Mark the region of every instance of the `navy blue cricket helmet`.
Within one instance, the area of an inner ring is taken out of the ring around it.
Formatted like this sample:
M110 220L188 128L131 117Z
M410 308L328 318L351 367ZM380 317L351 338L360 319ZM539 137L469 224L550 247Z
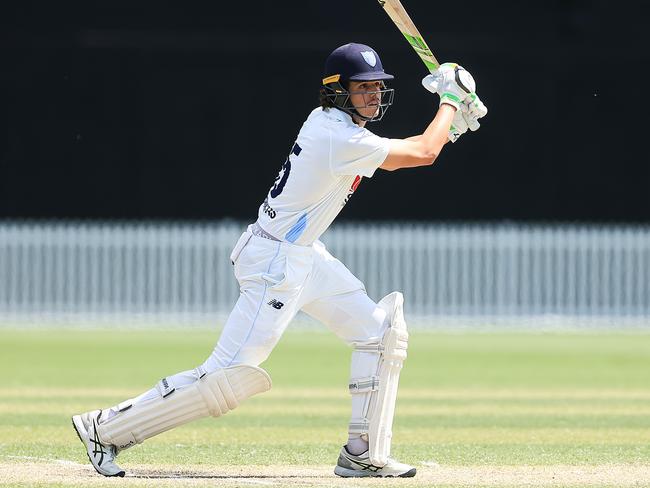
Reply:
M386 87L385 81L394 79L394 76L385 72L379 56L374 49L367 45L355 43L349 43L335 49L328 57L326 61L322 83L321 93L329 100L332 105L349 114L367 121L377 121L382 119L388 107L393 104L394 90ZM381 98L378 110L374 116L370 117L362 116L350 102L349 81L376 81L382 81L382 88L377 92Z

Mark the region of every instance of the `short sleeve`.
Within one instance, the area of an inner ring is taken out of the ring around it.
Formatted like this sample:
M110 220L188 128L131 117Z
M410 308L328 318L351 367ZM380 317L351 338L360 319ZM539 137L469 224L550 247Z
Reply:
M363 127L341 132L331 139L330 165L332 172L337 175L360 175L368 178L372 177L377 168L383 163L388 155L390 147L390 139L377 136Z

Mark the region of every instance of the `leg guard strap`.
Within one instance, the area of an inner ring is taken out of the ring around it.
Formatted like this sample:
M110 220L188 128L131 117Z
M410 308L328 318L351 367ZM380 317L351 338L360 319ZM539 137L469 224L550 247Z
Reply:
M379 386L379 379L376 375L371 377L356 379L350 381L349 386L349 392L352 394L365 393L378 390Z

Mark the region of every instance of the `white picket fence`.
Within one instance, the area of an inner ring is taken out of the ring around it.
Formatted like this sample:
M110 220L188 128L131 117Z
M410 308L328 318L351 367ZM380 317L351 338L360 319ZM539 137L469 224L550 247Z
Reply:
M543 325L650 325L650 228L644 227L520 226L509 225L357 224L336 225L322 238L332 253L344 262L365 284L371 297L377 299L395 289L404 291L408 319L423 326L490 325L512 325L524 327ZM228 255L245 224L232 222L205 224L121 224L53 223L0 223L0 324L102 324L108 321L126 324L219 324L237 299L238 290Z

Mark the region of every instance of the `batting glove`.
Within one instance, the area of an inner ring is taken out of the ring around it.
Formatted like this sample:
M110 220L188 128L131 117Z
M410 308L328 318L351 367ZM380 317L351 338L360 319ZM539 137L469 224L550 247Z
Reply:
M422 81L423 86L429 91L433 93L437 93L440 97L440 104L446 103L452 105L458 110L461 104L467 96L476 91L476 84L471 74L456 63L444 63L433 73L425 77Z
M469 125L466 119L466 114L460 110L457 110L455 114L451 125L448 134L448 139L454 144L460 137L462 135L468 131Z
M448 138L452 143L457 141L460 136L469 130L476 131L481 127L478 119L484 117L487 113L487 108L475 93L472 93L461 103L460 108L455 114L449 131Z
M487 107L485 106L476 93L471 93L464 101L459 110L462 112L470 130L475 131L480 128L480 124L478 120L486 115L488 111Z

